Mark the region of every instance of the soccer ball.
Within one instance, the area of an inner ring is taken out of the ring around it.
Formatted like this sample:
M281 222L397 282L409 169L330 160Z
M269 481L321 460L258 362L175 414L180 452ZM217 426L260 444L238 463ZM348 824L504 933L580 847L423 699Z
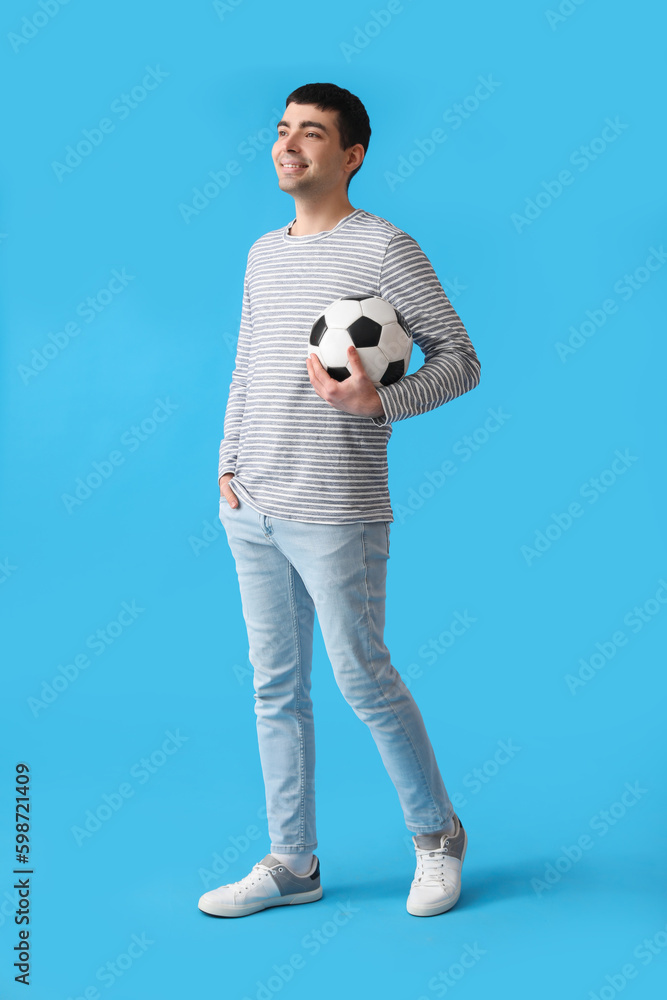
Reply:
M308 353L315 353L331 378L342 381L352 375L346 351L350 345L355 346L365 370L376 387L390 385L403 377L408 369L413 341L407 325L400 313L386 300L378 296L360 295L348 295L333 301L315 322L310 333Z

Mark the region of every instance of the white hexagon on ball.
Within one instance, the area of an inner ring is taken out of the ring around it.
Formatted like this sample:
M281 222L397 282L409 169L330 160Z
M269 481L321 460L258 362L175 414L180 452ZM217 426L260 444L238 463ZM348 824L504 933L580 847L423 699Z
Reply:
M351 299L338 299L329 305L324 313L325 320L329 328L345 329L362 316L362 310L359 300Z
M380 339L379 347L382 352L390 362L401 360L406 357L406 337L405 332L401 326L394 321L389 323L383 327ZM411 351L412 344L411 340L407 343L407 348Z
M329 328L326 335L319 347L318 353L323 363L327 368L334 367L342 367L346 365L348 361L347 351L348 347L352 346L352 340L347 330L343 329L331 329Z
M362 313L382 325L395 322L396 320L396 314L393 306L386 300L376 296L360 301L361 309Z

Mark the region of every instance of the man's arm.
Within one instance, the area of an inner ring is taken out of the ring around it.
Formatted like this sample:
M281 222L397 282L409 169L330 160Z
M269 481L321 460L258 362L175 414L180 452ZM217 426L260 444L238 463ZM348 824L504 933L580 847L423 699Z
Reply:
M239 438L245 403L247 370L252 328L248 286L248 271L246 267L243 293L242 314L238 339L235 365L230 386L225 415L223 437L220 444L218 476L219 480L226 473L235 473Z
M463 324L448 298L428 258L415 240L405 232L394 235L388 246L380 273L380 295L391 303L403 316L410 328L414 341L424 353L424 364L415 372L388 386L380 386L377 390L385 415L371 418L379 426L432 410L473 388L479 383L481 365Z

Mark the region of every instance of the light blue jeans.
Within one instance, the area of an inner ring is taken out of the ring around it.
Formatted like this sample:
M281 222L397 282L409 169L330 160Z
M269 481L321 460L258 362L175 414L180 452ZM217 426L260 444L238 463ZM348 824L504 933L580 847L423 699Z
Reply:
M413 833L430 833L442 829L454 813L418 706L392 663L384 640L386 581L390 528L389 521L321 525L260 514L241 498L236 509L220 498L220 517L235 561L254 677L253 681L259 751L264 781L271 850L281 853L311 852L317 847L315 805L315 744L312 701L310 695L314 616L315 612L338 687L355 714L368 726L399 797L407 828Z

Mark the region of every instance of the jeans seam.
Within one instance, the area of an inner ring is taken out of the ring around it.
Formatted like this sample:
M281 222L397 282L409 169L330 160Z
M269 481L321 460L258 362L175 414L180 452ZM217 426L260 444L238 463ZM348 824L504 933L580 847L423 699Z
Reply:
M302 677L301 636L299 627L294 580L294 567L288 559L288 573L290 588L290 604L292 612L293 630L295 639L296 673L296 689L295 716L297 721L299 740L300 776L299 777L300 793L299 812L299 838L300 842L305 842L306 778L306 767L304 747L305 742L303 720L300 711L300 696Z
M428 782L422 761L409 731L393 705L388 699L385 691L375 669L372 653L372 626L370 612L370 597L368 583L368 571L366 551L366 524L361 522L362 539L362 550L364 566L364 581L366 596L366 607L368 642L369 642L368 653L369 663L377 685L388 706L405 734L412 749L426 789L431 800L436 815L440 814L435 798Z

